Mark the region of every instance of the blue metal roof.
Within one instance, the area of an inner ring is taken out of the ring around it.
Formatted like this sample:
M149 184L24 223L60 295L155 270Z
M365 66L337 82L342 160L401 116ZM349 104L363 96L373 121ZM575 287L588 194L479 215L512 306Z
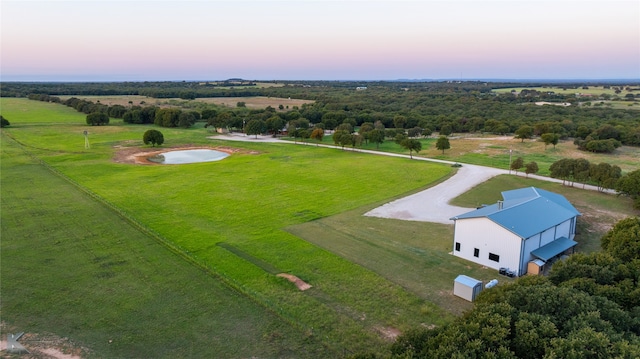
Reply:
M565 237L561 237L531 252L532 255L546 262L547 261L570 248L571 248L577 245L578 243Z
M528 238L547 229L559 224L580 214L564 196L533 187L502 192L504 201L453 217L452 220L486 217L522 238Z

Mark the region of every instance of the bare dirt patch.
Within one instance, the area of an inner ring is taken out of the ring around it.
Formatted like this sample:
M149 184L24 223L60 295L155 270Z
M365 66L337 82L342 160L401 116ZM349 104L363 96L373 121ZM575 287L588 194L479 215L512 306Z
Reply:
M613 228L616 223L628 217L623 213L616 212L597 209L590 209L588 210L584 211L583 209L581 219L590 225L587 230L590 232L602 233L603 235Z
M289 274L285 273L284 273L277 274L277 277L281 277L286 279L295 284L298 289L302 291L308 290L308 289L312 288L312 286L298 278L299 277Z
M374 327L374 330L384 339L388 341L393 341L399 336L402 334L398 329L391 327L386 327L376 326L378 327Z
M6 351L7 345L6 337L5 335L0 343L0 354L2 358L40 359L80 359L88 354L89 350L80 346L76 345L66 338L61 338L54 335L46 334L25 333L18 342L30 353L24 354L11 354Z
M113 161L117 163L122 163L144 165L159 165L159 164L148 160L149 157L163 153L174 151L200 149L209 149L224 152L229 154L242 153L256 154L259 152L225 146L208 146L186 145L181 145L181 146L162 148L151 147L153 148L130 147L116 146L116 152Z

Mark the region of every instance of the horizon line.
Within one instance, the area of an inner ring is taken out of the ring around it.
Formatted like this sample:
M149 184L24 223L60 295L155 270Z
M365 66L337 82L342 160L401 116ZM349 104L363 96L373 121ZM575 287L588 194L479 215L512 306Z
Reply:
M520 82L582 83L587 82L595 83L608 82L636 82L640 83L640 78L548 78L544 79L536 78L439 78L409 78L387 79L322 79L260 79L249 79L233 77L225 79L217 79L165 80L161 79L147 80L101 80L95 79L75 80L71 79L59 80L4 80L0 78L0 83L123 83L130 82L134 83L153 82L211 82L228 81L232 80L237 81L266 82L294 82L298 81L303 82L489 82L493 83Z

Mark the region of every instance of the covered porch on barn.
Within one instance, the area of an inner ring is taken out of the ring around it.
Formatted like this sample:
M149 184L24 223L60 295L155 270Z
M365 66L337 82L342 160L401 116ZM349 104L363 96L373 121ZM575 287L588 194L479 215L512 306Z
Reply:
M565 237L561 237L531 252L531 255L537 258L528 263L527 274L536 275L544 274L550 267L557 258L565 254L572 254L575 246L579 243Z

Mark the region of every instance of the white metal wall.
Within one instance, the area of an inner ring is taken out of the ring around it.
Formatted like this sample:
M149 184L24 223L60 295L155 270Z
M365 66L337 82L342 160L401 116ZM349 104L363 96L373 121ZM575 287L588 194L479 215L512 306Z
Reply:
M540 238L541 238L540 242L539 247L541 247L551 242L557 238L556 236L556 232L555 227L552 227L540 233Z
M527 269L526 263L534 259L531 252L561 237L566 237L572 239L571 228L572 228L571 224L574 219L570 219L541 233L535 235L525 240L523 255L523 261L522 265L523 270L520 274L525 274Z
M569 239L572 239L571 227L571 223L573 219L570 219L558 225L556 229L556 239L561 237L565 237Z
M474 218L460 219L455 221L455 226L453 250L453 254L458 257L492 268L497 269L505 267L515 271L519 269L520 252L521 239L516 235L493 222L485 217L480 218ZM499 263L488 259L489 253L493 253L500 256ZM479 248L479 257L474 257L474 248ZM455 251L455 242L460 243L460 251Z
M522 265L523 271L519 274L526 274L527 270L527 263L535 258L530 253L540 247L540 233L525 240L523 255L523 261Z

